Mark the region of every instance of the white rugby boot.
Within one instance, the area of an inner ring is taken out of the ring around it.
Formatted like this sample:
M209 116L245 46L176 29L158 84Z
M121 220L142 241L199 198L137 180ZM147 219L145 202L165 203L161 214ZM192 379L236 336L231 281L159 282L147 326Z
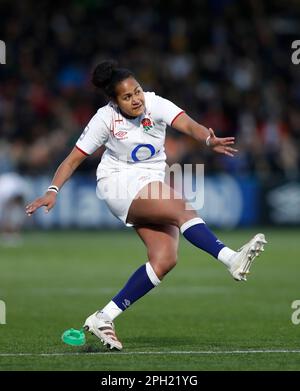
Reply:
M104 345L111 349L122 350L123 347L121 342L117 338L115 331L114 323L107 317L99 311L97 311L87 318L85 322L83 327L85 331L89 331L92 334L99 338Z
M250 273L250 268L255 258L260 255L260 253L264 251L264 246L267 242L263 233L258 233L247 243L238 250L233 256L230 262L228 269L231 274L235 280L240 281L247 281L246 275Z

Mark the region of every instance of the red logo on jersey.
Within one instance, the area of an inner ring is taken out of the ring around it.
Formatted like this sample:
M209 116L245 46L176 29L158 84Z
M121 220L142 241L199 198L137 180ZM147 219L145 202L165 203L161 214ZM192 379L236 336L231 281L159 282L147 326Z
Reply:
M116 133L114 133L114 136L118 139L122 139L127 138L124 136L126 136L128 132L124 131L119 131Z
M149 131L153 126L151 120L148 118L144 118L141 122L143 126L145 132L146 130L146 132Z

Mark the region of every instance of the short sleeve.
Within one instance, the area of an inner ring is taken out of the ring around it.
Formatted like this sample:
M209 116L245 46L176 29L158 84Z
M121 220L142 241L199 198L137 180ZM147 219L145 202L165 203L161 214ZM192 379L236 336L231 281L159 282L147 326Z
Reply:
M99 147L107 142L109 134L109 129L105 121L104 117L104 113L99 110L92 118L84 130L76 143L76 147L83 153L86 155L90 155L98 149Z
M154 96L153 96L151 112L153 116L154 119L162 121L166 123L167 125L172 126L172 124L177 117L183 113L184 113L184 111L172 102L168 100L157 95L156 95Z

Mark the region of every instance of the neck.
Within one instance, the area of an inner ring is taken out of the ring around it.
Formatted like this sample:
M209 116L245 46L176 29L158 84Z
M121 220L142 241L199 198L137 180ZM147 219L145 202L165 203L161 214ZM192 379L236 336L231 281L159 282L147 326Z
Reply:
M129 115L125 113L119 108L120 111L123 116L128 119L135 119L139 116L129 116Z

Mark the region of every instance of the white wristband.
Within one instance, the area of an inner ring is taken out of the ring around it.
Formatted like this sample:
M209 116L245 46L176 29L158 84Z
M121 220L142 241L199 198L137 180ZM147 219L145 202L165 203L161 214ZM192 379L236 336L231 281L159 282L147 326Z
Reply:
M59 188L57 186L53 185L52 185L48 187L47 191L51 191L57 193L59 192Z
M206 139L206 145L209 146L210 146L210 141L209 141L211 137L210 134Z

